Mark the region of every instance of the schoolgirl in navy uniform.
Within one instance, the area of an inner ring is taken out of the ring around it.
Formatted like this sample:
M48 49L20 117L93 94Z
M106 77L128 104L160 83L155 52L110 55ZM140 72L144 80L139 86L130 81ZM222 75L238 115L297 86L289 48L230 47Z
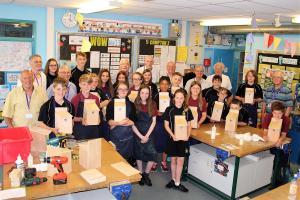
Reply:
M133 130L135 134L134 145L134 157L136 160L138 168L142 175L142 178L138 184L143 185L153 186L150 177L149 179L149 174L154 163L157 159L157 153L155 149L153 138L153 131L155 127L156 123L157 109L156 105L152 99L150 95L150 86L142 85L139 91L137 98L135 99L136 115L137 118L133 126ZM144 172L143 169L143 161L147 163Z
M193 120L193 116L191 111L188 107L186 97L186 91L183 89L177 89L174 94L174 104L167 108L163 116L164 120L164 126L170 137L169 138L166 150L166 152L171 158L171 170L172 178L170 182L166 186L166 188L173 188L180 191L184 192L188 192L188 189L180 183L181 176L184 162L184 157L188 156L188 142L191 131L191 120ZM175 128L175 116L180 115L184 115L187 122L187 136L185 140L177 140L174 130Z

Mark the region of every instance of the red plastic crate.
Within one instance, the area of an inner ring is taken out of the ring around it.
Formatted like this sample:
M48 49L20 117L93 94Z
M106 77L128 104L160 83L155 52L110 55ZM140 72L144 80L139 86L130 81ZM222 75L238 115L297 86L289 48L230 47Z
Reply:
M31 146L32 136L28 128L26 127L19 127L17 128L6 128L0 129L0 164L3 164L15 162L17 158L18 154L20 154L23 160L27 160L28 154L29 156Z

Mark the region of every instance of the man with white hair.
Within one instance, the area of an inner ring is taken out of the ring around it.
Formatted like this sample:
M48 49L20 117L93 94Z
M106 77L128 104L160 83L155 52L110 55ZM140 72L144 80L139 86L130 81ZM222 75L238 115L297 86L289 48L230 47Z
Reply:
M207 88L209 88L209 82L208 84L207 80L203 79L204 71L204 67L200 65L195 67L194 72L196 76L194 79L190 79L189 82L188 80L185 86L185 91L186 89L187 93L189 93L191 84L194 81L196 81L201 84L201 90L203 90Z
M207 79L206 79L209 85L210 88L212 85L212 79L214 76L215 75L220 75L222 78L222 82L221 87L223 87L229 90L233 89L232 88L231 82L229 77L223 74L222 73L225 67L225 65L221 62L217 62L214 66L214 68L215 74L213 74L207 77Z
M283 86L283 81L284 75L282 71L273 71L272 76L273 86L267 87L264 93L264 100L262 108L262 119L265 115L265 113L271 113L271 106L272 102L276 101L280 101L284 104L286 108L285 115L288 118L290 114L293 106L292 92L290 88Z
M65 95L65 98L69 101L71 102L72 98L77 94L77 89L75 84L69 81L71 77L71 70L69 66L65 64L58 69L58 77L63 78L67 83L67 91ZM47 92L47 94L49 99L54 95L53 90L53 84L52 84L48 87Z
M22 71L20 76L21 86L17 87L10 91L6 99L2 115L8 127L14 127L31 126L37 122L41 106L47 101L47 96L45 90L41 87L37 87L33 85L34 79L33 73L29 70Z
M120 59L119 66L119 71L121 71L125 72L128 78L128 81L131 86L132 80L132 73L130 73L130 63L129 59L125 58L121 58L123 59Z
M46 92L47 86L47 79L46 75L42 72L42 59L40 55L36 54L29 57L29 64L31 69L29 70L31 71L34 78L34 83L33 83L35 87L42 87ZM22 84L20 80L18 80L17 86L21 86Z
M160 77L159 68L159 66L153 66L154 60L153 62L153 57L151 56L146 56L145 59L144 66L140 67L135 71L138 72L142 74L143 74L144 70L146 69L150 69L152 73L152 81L153 83L157 83Z

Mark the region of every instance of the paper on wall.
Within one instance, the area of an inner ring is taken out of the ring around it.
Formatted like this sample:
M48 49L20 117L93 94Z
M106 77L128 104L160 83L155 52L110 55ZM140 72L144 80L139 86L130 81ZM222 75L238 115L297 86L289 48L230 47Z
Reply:
M100 51L91 51L90 54L90 68L99 68L100 66Z
M76 63L76 54L75 53L71 53L71 61L72 63Z
M83 36L69 36L69 45L81 45L82 44L82 40L85 39L85 40L89 40L89 37Z

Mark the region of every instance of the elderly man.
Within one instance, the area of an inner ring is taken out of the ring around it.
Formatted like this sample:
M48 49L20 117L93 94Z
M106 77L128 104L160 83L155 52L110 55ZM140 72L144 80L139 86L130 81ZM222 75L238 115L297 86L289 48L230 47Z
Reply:
M35 87L33 83L34 79L34 76L32 72L28 70L24 70L20 76L21 86L15 88L9 93L4 105L3 114L4 119L8 127L16 127L29 126L36 123L38 119L40 108L47 100L47 96L45 90L40 87Z
M262 120L266 113L271 113L271 105L273 101L280 101L285 105L286 109L285 116L289 117L290 114L293 106L292 92L290 88L283 86L283 77L284 75L282 71L274 71L272 75L273 86L266 88L264 95L264 100L262 108Z
M153 83L157 83L159 81L160 75L159 70L159 66L153 66L154 60L153 62L153 57L151 56L146 56L144 64L145 64L144 66L140 67L136 70L136 72L140 72L142 75L145 69L150 69L152 73L152 81Z
M67 83L67 91L65 95L65 99L66 99L71 102L72 98L77 94L77 89L75 84L69 81L71 77L71 70L69 66L65 64L61 66L58 71L58 77L63 78ZM49 99L54 95L53 90L53 84L52 84L48 87L47 92L47 94Z
M42 71L42 59L40 55L36 54L31 56L30 56L29 60L29 64L31 68L32 69L30 69L34 78L34 86L37 87L42 87L46 92L47 86L47 80L46 76ZM17 86L21 86L22 84L20 80L18 80Z
M208 84L207 80L203 79L204 71L204 67L202 66L196 66L194 70L194 72L196 76L194 79L190 79L189 82L188 80L185 86L185 90L189 93L191 84L193 81L196 81L200 83L201 85L201 89L203 90L207 88L209 88L209 82Z
M129 83L131 86L132 80L132 73L130 73L130 63L129 59L122 58L121 60L120 58L119 67L119 71L122 71L126 73L128 78Z
M213 86L212 85L212 79L214 76L215 75L220 75L222 78L222 82L221 87L223 87L229 90L233 89L232 88L231 82L229 77L223 74L222 73L225 67L225 65L221 62L217 62L214 66L214 68L215 74L213 74L207 77L207 79L206 79L209 84L209 87Z
M169 61L166 66L166 77L167 75L170 79L172 83L173 78L172 78L174 73L176 72L176 63L172 61ZM183 81L181 81L180 86L182 89L183 87ZM173 83L172 84L173 86Z

